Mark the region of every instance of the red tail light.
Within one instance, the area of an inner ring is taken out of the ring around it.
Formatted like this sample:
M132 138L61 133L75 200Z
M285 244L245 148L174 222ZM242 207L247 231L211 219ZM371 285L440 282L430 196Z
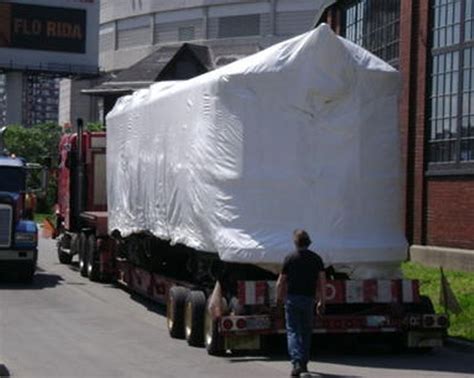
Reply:
M225 330L229 330L233 327L233 323L232 320L228 319L225 319L222 324L222 325Z
M245 319L242 318L237 320L236 325L238 329L243 329L247 327L247 323Z
M430 327L434 326L435 321L434 316L430 315L425 315L424 318L424 325L428 327Z
M446 327L448 324L448 320L446 316L439 316L438 319L437 324L438 322L438 326L442 327Z

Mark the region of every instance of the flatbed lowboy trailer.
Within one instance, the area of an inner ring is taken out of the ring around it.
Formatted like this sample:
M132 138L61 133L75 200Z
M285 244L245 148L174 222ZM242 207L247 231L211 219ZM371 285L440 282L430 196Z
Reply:
M256 350L264 346L263 338L270 335L285 334L284 314L276 304L275 280L237 280L231 294L222 290L220 315L214 317L209 306L209 299L215 289L211 286L204 286L184 280L177 279L139 267L120 255L120 242L107 235L107 212L81 212L84 228L76 239L82 241L77 252L80 262L81 274L93 280L110 280L153 301L167 306L167 323L170 335L177 338L185 338L191 346L205 346L210 354L221 354L229 350ZM426 349L441 346L448 326L448 317L443 314L435 314L432 304L427 297L420 295L418 281L398 279L388 280L363 280L329 279L326 284L326 314L314 319L313 334L383 334L392 335L398 346Z
M220 354L227 350L263 348L265 336L284 334L284 313L275 300L276 270L280 265L291 244L285 234L299 224L318 240L316 247L327 264L326 313L314 319L314 334L389 334L406 347L429 348L441 345L448 325L447 315L436 314L428 297L420 295L418 280L401 280L397 269L407 254L403 226L400 158L397 116L399 76L393 68L364 50L339 38L326 25L255 55L190 80L177 83L159 83L120 100L108 116L107 134L83 132L79 122L77 134L65 135L61 141L57 225L59 261L67 265L77 255L81 274L93 280L111 280L166 306L169 335L186 339L191 346L204 345L210 354Z

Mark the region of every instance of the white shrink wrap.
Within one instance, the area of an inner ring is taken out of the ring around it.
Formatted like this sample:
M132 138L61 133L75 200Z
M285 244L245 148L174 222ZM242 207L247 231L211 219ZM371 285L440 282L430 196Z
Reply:
M326 24L316 29L221 68L187 81L158 83L120 99L107 118L107 172L109 231L117 229L125 236L145 230L172 243L181 243L200 251L215 252L225 261L263 265L280 264L292 248L292 231L297 228L307 229L313 241L312 248L320 253L325 262L365 277L382 277L407 256L403 222L402 181L397 106L400 83L399 73L389 65L360 47L334 34Z

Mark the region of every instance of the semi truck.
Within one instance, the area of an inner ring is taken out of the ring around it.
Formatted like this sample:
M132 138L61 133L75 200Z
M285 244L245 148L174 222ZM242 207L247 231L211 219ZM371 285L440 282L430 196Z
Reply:
M46 173L39 164L28 163L22 158L8 152L4 142L4 137L7 127L3 127L0 131L0 272L1 276L16 274L22 282L31 283L34 277L38 255L38 231L37 226L33 219L36 201L36 193L43 192L46 186ZM27 184L29 173L40 170L44 172L41 176L41 187L32 187Z
M77 255L80 274L94 281L113 281L152 300L166 305L167 326L171 337L185 339L190 346L204 346L210 354L217 355L234 350L263 348L265 337L285 333L284 313L277 306L275 288L277 276L285 254L291 251L291 231L296 228L306 228L327 267L326 314L314 319L314 334L388 334L405 347L426 349L442 345L448 325L447 315L435 313L430 299L420 294L419 281L403 279L399 264L407 257L402 218L402 176L398 138L398 73L384 62L359 47L335 35L325 24L317 29L219 69L187 81L158 83L121 99L107 117L107 132L84 132L81 120L76 134L65 135L61 140L57 221L58 259L66 265Z

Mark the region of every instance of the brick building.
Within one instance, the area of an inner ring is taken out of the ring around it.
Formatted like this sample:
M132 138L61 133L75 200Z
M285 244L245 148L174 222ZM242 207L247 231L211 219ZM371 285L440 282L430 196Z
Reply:
M343 0L330 7L326 14L326 20L339 34L363 46L391 63L400 70L403 82L400 106L400 125L402 137L402 151L406 173L406 230L410 244L431 246L450 252L449 248L474 249L474 4L473 0Z

